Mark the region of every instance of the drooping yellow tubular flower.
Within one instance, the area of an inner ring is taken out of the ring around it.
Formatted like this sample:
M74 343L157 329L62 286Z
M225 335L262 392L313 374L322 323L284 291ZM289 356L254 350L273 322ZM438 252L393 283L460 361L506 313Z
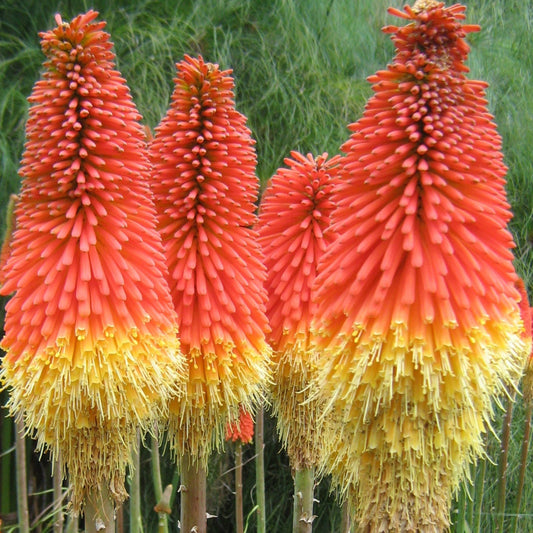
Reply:
M330 200L338 157L328 160L326 153L316 158L309 154L305 157L297 152L291 152L291 158L284 159L288 168L280 168L269 182L262 197L259 216L258 229L268 274L265 286L268 294L267 314L272 331L268 338L273 349L274 379L272 390L272 406L281 439L294 469L315 467L323 447L318 429L320 416L322 412L321 404L311 399L311 384L313 379L317 354L312 352L309 345L311 319L314 311L311 290L316 274L318 262L334 235L327 232L334 205Z
M263 285L266 275L254 225L259 182L255 174L256 158L253 141L244 116L235 109L231 71L221 71L217 65L187 56L178 65L171 105L158 127L150 148L154 169L153 185L169 275L169 284L178 316L182 351L187 356L188 376L185 396L172 402L169 435L172 446L180 457L185 454L205 464L213 448L223 446L227 419L237 419L240 405L253 413L255 403L262 395L269 376L270 350L265 338L268 325L265 313L266 295Z
M29 432L37 437L40 449L48 449L67 466L73 489L73 511L79 511L88 492L106 484L118 503L125 498L124 475L138 428L145 429L164 412L166 401L178 392L177 384L183 381L182 357L178 346L176 318L164 273L166 268L161 240L156 229L156 214L149 186L150 167L144 133L126 83L114 68L112 46L101 22L93 22L98 13L90 11L65 24L57 15L58 27L41 35L43 51L47 57L43 78L34 85L26 130L27 141L20 171L22 185L15 209L15 222L2 272L2 294L14 294L6 307L5 335L1 345L6 351L1 370L2 384L10 390L9 412L23 419Z
M332 198L337 206L331 227L339 235L323 256L316 281L317 299L316 345L325 355L318 360L320 393L339 419L336 445L326 467L344 492L354 490L357 519L363 531L441 531L447 527L451 496L472 459L483 453L483 437L493 413L493 400L508 387L516 387L526 354L513 259L513 239L507 228L511 215L504 188L505 172L500 139L484 98L485 83L466 79L468 46L463 37L479 28L462 24L465 7L427 0L393 13L409 21L405 27L388 27L397 49L393 63L370 78L374 92L361 119L350 127L353 133L344 146L339 183Z

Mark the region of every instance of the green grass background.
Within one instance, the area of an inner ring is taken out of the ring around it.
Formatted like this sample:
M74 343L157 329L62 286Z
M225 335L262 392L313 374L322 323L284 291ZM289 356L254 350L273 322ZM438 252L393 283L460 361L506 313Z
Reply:
M394 57L392 43L379 29L386 24L402 23L387 14L387 6L400 7L405 3L397 0L99 0L3 0L0 4L0 234L4 233L7 198L19 189L18 167L23 148L29 94L42 69L43 56L40 50L38 32L52 28L57 11L67 20L91 7L98 10L116 47L117 65L130 86L135 101L147 125L154 128L167 109L176 65L186 52L234 70L237 108L246 115L257 145L258 175L263 185L291 151L335 154L349 135L346 125L358 119L371 92L366 77L383 67ZM503 139L505 159L508 166L508 197L515 217L510 226L516 240L516 266L531 293L533 286L533 78L533 3L528 0L467 0L467 21L480 24L483 31L471 35L470 77L489 81L488 100ZM288 464L275 435L273 422L267 418L266 464L267 468L267 532L290 532L291 480ZM209 521L209 532L232 530L231 474L225 473L231 466L231 450L212 461L210 511L220 516ZM489 455L481 511L483 531L494 531L498 445L496 437L490 436L488 444ZM521 438L523 431L523 404L518 399L513 422L507 500L506 528L511 527ZM339 512L325 480L318 489L317 518L314 531L322 533L338 530ZM0 486L9 486L12 437L10 423L1 413ZM518 531L533 531L533 467L529 467ZM32 481L35 492L50 490L49 467L30 454ZM245 466L246 509L253 509L253 461ZM156 530L148 481L145 490L147 532ZM0 514L14 511L14 498L3 491L0 497ZM31 500L37 509L50 501L47 493ZM501 414L494 422L496 435L501 434ZM165 475L170 479L173 467L167 463ZM251 516L248 531L255 531L255 522ZM144 465L149 471L148 458L143 455Z

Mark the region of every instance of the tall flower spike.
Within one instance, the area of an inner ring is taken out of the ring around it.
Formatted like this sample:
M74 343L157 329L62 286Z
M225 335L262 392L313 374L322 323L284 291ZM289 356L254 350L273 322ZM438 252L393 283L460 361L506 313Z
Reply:
M20 171L22 186L15 210L15 226L2 275L2 294L15 293L6 306L5 336L1 345L6 351L1 370L2 384L10 389L9 405L11 413L24 419L29 432L37 437L40 449L49 449L66 464L73 487L73 509L78 512L88 492L105 484L119 503L125 496L123 480L138 426L145 428L164 412L166 400L177 393L176 383L183 381L182 357L178 350L176 317L166 280L163 248L156 226L156 214L149 187L149 162L144 134L126 83L114 68L112 47L102 22L93 22L98 13L90 11L65 24L57 15L58 27L41 35L42 49L47 57L43 78L34 86L26 129L27 141Z
M313 380L317 354L311 351L309 344L311 319L314 312L311 290L316 274L319 259L333 239L333 234L327 231L334 205L330 200L334 185L335 170L339 160L338 156L328 160L327 153L315 158L310 154L306 156L292 151L291 156L284 161L288 168L280 168L267 185L261 201L258 228L268 274L266 286L268 296L267 313L272 331L268 338L273 349L274 379L272 391L272 405L280 436L294 469L315 467L323 447L317 427L322 410L319 402L312 401L310 385Z
M252 139L244 116L235 109L231 73L199 58L186 57L177 64L177 75L170 108L158 127L150 148L154 169L153 185L159 217L159 226L165 249L171 291L179 321L181 346L188 363L188 380L186 394L171 403L170 440L178 455L188 454L205 465L213 446L223 446L226 420L238 417L239 404L252 413L268 379L270 349L265 340L265 333L268 327L265 311L266 295L263 285L266 275L256 233L252 228L259 183L255 175L256 157Z
M514 242L507 228L511 215L504 188L506 169L502 160L501 143L484 97L485 82L467 80L465 61L469 49L463 37L479 27L462 25L465 8L428 0L404 11L389 10L409 22L405 27L388 27L397 49L392 65L370 77L374 91L360 120L349 127L353 133L342 149L346 154L340 168L340 181L332 200L338 205L331 227L339 236L323 257L317 278L317 348L325 352L318 364L321 396L328 400L340 419L338 449L328 465L342 489L356 488L357 517L364 531L441 531L447 527L450 498L472 459L483 453L483 434L491 420L493 399L509 386L515 387L526 355L512 250Z

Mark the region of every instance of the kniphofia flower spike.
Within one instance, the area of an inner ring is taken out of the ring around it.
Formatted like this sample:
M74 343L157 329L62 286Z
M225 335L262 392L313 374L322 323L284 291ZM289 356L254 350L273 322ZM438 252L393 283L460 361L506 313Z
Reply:
M14 293L6 308L5 336L1 345L6 351L1 370L3 385L10 389L10 413L23 418L29 432L37 437L40 449L49 449L67 465L73 489L74 510L78 511L89 490L107 485L117 501L125 499L124 476L138 427L145 428L162 415L168 397L177 394L176 384L183 380L182 357L178 350L176 317L166 280L162 242L156 229L156 215L149 187L150 166L144 134L127 86L114 67L114 56L104 22L95 22L98 13L90 11L65 24L58 15L56 28L41 35L42 48L47 58L43 78L34 85L26 130L27 141L20 171L22 186L15 210L15 226L2 274L2 294Z
M465 61L469 49L463 37L479 27L462 24L465 8L457 4L450 7L432 0L423 0L403 11L389 10L408 22L404 27L388 27L397 50L393 63L369 78L375 94L368 101L362 118L350 127L352 135L342 148L346 155L341 164L339 184L332 200L338 205L331 227L339 235L323 256L317 279L317 348L325 352L318 362L321 393L340 417L339 450L328 465L341 487L356 487L357 518L365 531L418 531L446 529L451 495L474 457L483 453L483 435L491 421L493 399L508 386L515 387L526 355L512 253L513 239L507 228L511 215L504 188L506 169L502 161L501 142L484 96L485 82L467 80Z
M159 226L165 249L171 292L179 319L181 347L188 361L188 382L185 396L171 403L170 440L178 455L187 454L205 463L213 447L223 445L226 421L237 418L240 404L251 413L268 380L270 349L264 338L268 325L265 313L266 295L263 285L266 275L256 233L253 229L259 183L255 174L256 158L253 142L244 116L235 109L231 73L199 58L186 57L177 64L177 75L170 108L158 127L150 148L154 169L153 188L158 208Z
M280 436L294 469L316 467L323 444L318 428L320 416L323 411L320 403L311 399L311 384L314 376L317 353L310 350L310 326L315 307L312 300L311 289L316 276L318 262L334 235L327 231L334 206L330 199L334 186L335 171L339 156L329 159L325 153L315 159L310 153L306 156L292 151L291 156L284 161L288 168L280 168L267 185L262 197L259 216L258 229L268 274L265 286L268 294L267 314L271 329L268 339L273 349L274 377L272 391L272 405Z

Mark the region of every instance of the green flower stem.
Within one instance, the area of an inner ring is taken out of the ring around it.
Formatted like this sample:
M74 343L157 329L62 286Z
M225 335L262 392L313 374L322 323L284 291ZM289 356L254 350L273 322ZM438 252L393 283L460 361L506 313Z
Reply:
M465 480L459 492L457 500L457 517L455 520L455 533L465 533L467 530L465 526L466 524L466 512L467 490L468 490L466 485L467 481Z
M480 468L477 469L474 493L474 507L475 511L472 532L481 533L481 517L483 505L484 491L485 480L487 467L487 459L483 459L481 462Z
M179 467L177 466L174 471L174 473L172 479L172 487L179 487L180 475ZM172 490L170 497L169 506L172 510L174 503L174 502L177 492L176 490Z
M163 490L161 472L159 450L159 441L156 434L152 437L151 450L152 475L155 498L157 503L155 508L159 509L162 505ZM158 510L158 533L168 533L168 514ZM168 503L167 505L164 507L168 507Z
M207 525L206 502L206 470L194 458L185 453L181 460L181 527L181 531L189 533L191 530L197 533L206 533Z
M19 529L20 533L30 533L29 519L27 485L26 460L25 431L24 423L20 420L16 420L16 460L17 466L16 470L17 488L17 508L19 524Z
M255 432L256 472L256 487L257 509L257 533L266 533L266 519L265 488L264 455L264 416L263 409L261 406L258 410L256 417Z
M140 436L137 434L137 442L132 454L132 469L130 473L130 488L129 511L130 533L143 533L140 486Z
M152 477L154 492L155 500L160 502L163 493L161 473L160 467L159 446L159 442L157 436L153 435L151 442L151 455Z
M512 417L514 402L514 397L507 399L507 406L505 416L503 422L500 451L498 479L497 491L496 514L497 526L495 532L503 533L504 527L506 496L507 469Z
M70 514L67 519L67 525L66 523L65 533L78 533L79 529L79 518L78 516L74 516Z
M243 467L242 454L242 443L238 440L235 444L235 502L236 524L236 533L243 533L244 529L243 510L243 486L242 473Z
M528 460L529 444L531 432L531 426L533 411L533 402L526 402L525 415L524 430L522 442L519 477L516 493L515 510L514 524L512 531L518 533L519 516L527 468Z
M89 495L85 503L85 533L115 533L115 504L107 487L96 487Z
M314 468L303 468L296 470L294 478L294 495L293 518L293 533L312 533L312 523L314 519L313 511L314 491Z

